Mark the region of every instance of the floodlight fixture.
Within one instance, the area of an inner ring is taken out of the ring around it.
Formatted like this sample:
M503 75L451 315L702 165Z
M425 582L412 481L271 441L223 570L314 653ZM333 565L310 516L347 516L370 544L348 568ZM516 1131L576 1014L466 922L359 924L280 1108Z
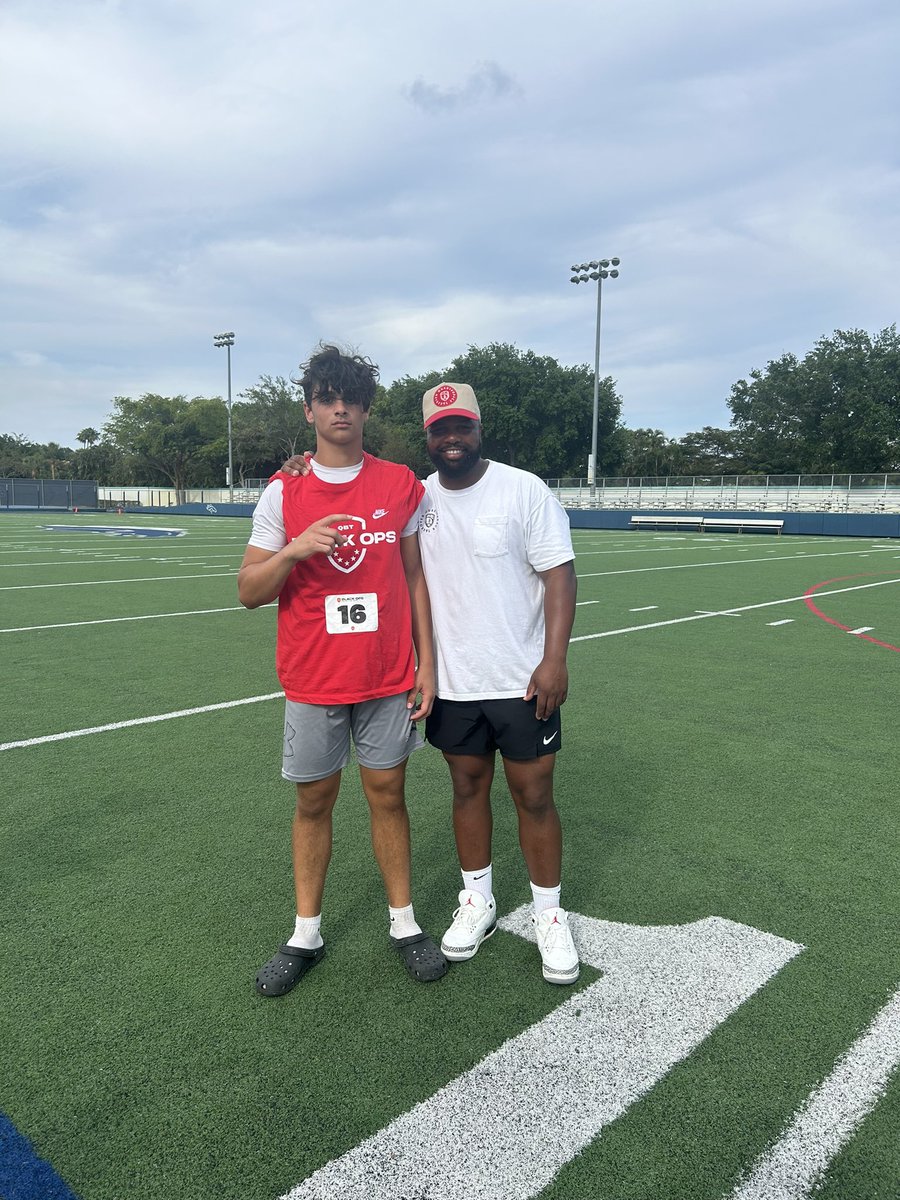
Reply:
M213 343L216 348L226 348L227 352L227 429L228 451L228 474L227 483L229 490L229 500L232 504L234 499L233 464L232 415L231 351L231 347L235 344L235 332L230 331L213 336Z
M594 260L571 267L573 274L570 281L577 284L597 281L597 305L594 370L594 386L591 449L589 468L590 500L593 504L596 499L596 472L598 445L599 397L600 335L601 329L602 283L604 279L617 278L619 274L617 268L620 262L618 256L611 259Z

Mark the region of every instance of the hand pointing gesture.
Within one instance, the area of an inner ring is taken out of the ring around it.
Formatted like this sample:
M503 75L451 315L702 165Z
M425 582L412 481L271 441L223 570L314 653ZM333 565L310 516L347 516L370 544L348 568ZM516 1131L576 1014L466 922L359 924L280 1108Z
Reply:
M332 514L313 523L299 535L293 539L289 546L290 557L297 561L305 560L316 554L330 555L347 541L346 537L339 532L336 525L351 518L346 514Z

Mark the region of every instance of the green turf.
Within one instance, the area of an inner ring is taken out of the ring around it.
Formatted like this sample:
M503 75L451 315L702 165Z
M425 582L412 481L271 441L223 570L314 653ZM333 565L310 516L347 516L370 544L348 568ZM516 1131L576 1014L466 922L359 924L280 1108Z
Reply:
M252 976L291 927L290 788L278 778L281 702L271 701L1 752L0 872L10 909L2 931L0 1107L83 1200L275 1198L553 1011L564 997L542 982L533 948L506 932L435 987L415 987L387 945L383 896L370 851L364 801L353 770L345 775L324 909L328 952L322 966L283 1002L257 1000ZM900 578L900 546L864 539L685 536L577 531L581 602L574 636L611 635L574 643L556 790L567 836L563 902L576 913L634 924L678 924L715 914L803 944L806 949L560 1173L543 1197L702 1200L725 1197L900 984L900 943L896 915L896 693L900 654L826 624L794 598L824 580L858 575L835 588ZM245 520L177 519L189 536L159 542L40 532L40 525L97 518L0 516L0 588L1 629L190 611L192 615L1 634L0 743L277 692L273 666L274 612L236 610L234 575L249 527ZM458 885L443 761L427 748L409 766L417 916L437 934L448 919ZM897 1080L834 1162L821 1194L829 1200L895 1196L900 1172ZM815 599L831 618L899 647L898 583ZM529 896L507 793L498 776L494 862L499 910L514 909ZM690 621L700 611L764 605L768 607ZM598 978L586 967L579 988Z

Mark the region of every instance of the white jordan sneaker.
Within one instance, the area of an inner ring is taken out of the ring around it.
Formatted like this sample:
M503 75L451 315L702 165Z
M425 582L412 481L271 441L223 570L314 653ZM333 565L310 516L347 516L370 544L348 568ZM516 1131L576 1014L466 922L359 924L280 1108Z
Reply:
M459 893L459 906L453 914L453 922L444 935L441 944L441 950L449 961L464 961L473 957L484 940L492 935L496 928L496 906L493 896L488 903L480 893L464 890Z
M570 984L577 980L580 968L578 956L569 926L567 912L559 907L545 910L538 916L532 917L536 938L542 961L542 971L544 979L555 984Z

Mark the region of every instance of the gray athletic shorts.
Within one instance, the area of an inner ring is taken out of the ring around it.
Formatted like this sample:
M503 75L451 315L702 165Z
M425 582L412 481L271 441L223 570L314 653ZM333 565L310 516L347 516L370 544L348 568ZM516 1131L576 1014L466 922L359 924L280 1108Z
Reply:
M310 782L326 778L345 767L350 759L351 737L359 764L374 769L389 769L405 761L411 752L422 747L423 741L410 717L406 692L399 695L352 704L322 706L286 701L283 746L282 777L293 782Z

